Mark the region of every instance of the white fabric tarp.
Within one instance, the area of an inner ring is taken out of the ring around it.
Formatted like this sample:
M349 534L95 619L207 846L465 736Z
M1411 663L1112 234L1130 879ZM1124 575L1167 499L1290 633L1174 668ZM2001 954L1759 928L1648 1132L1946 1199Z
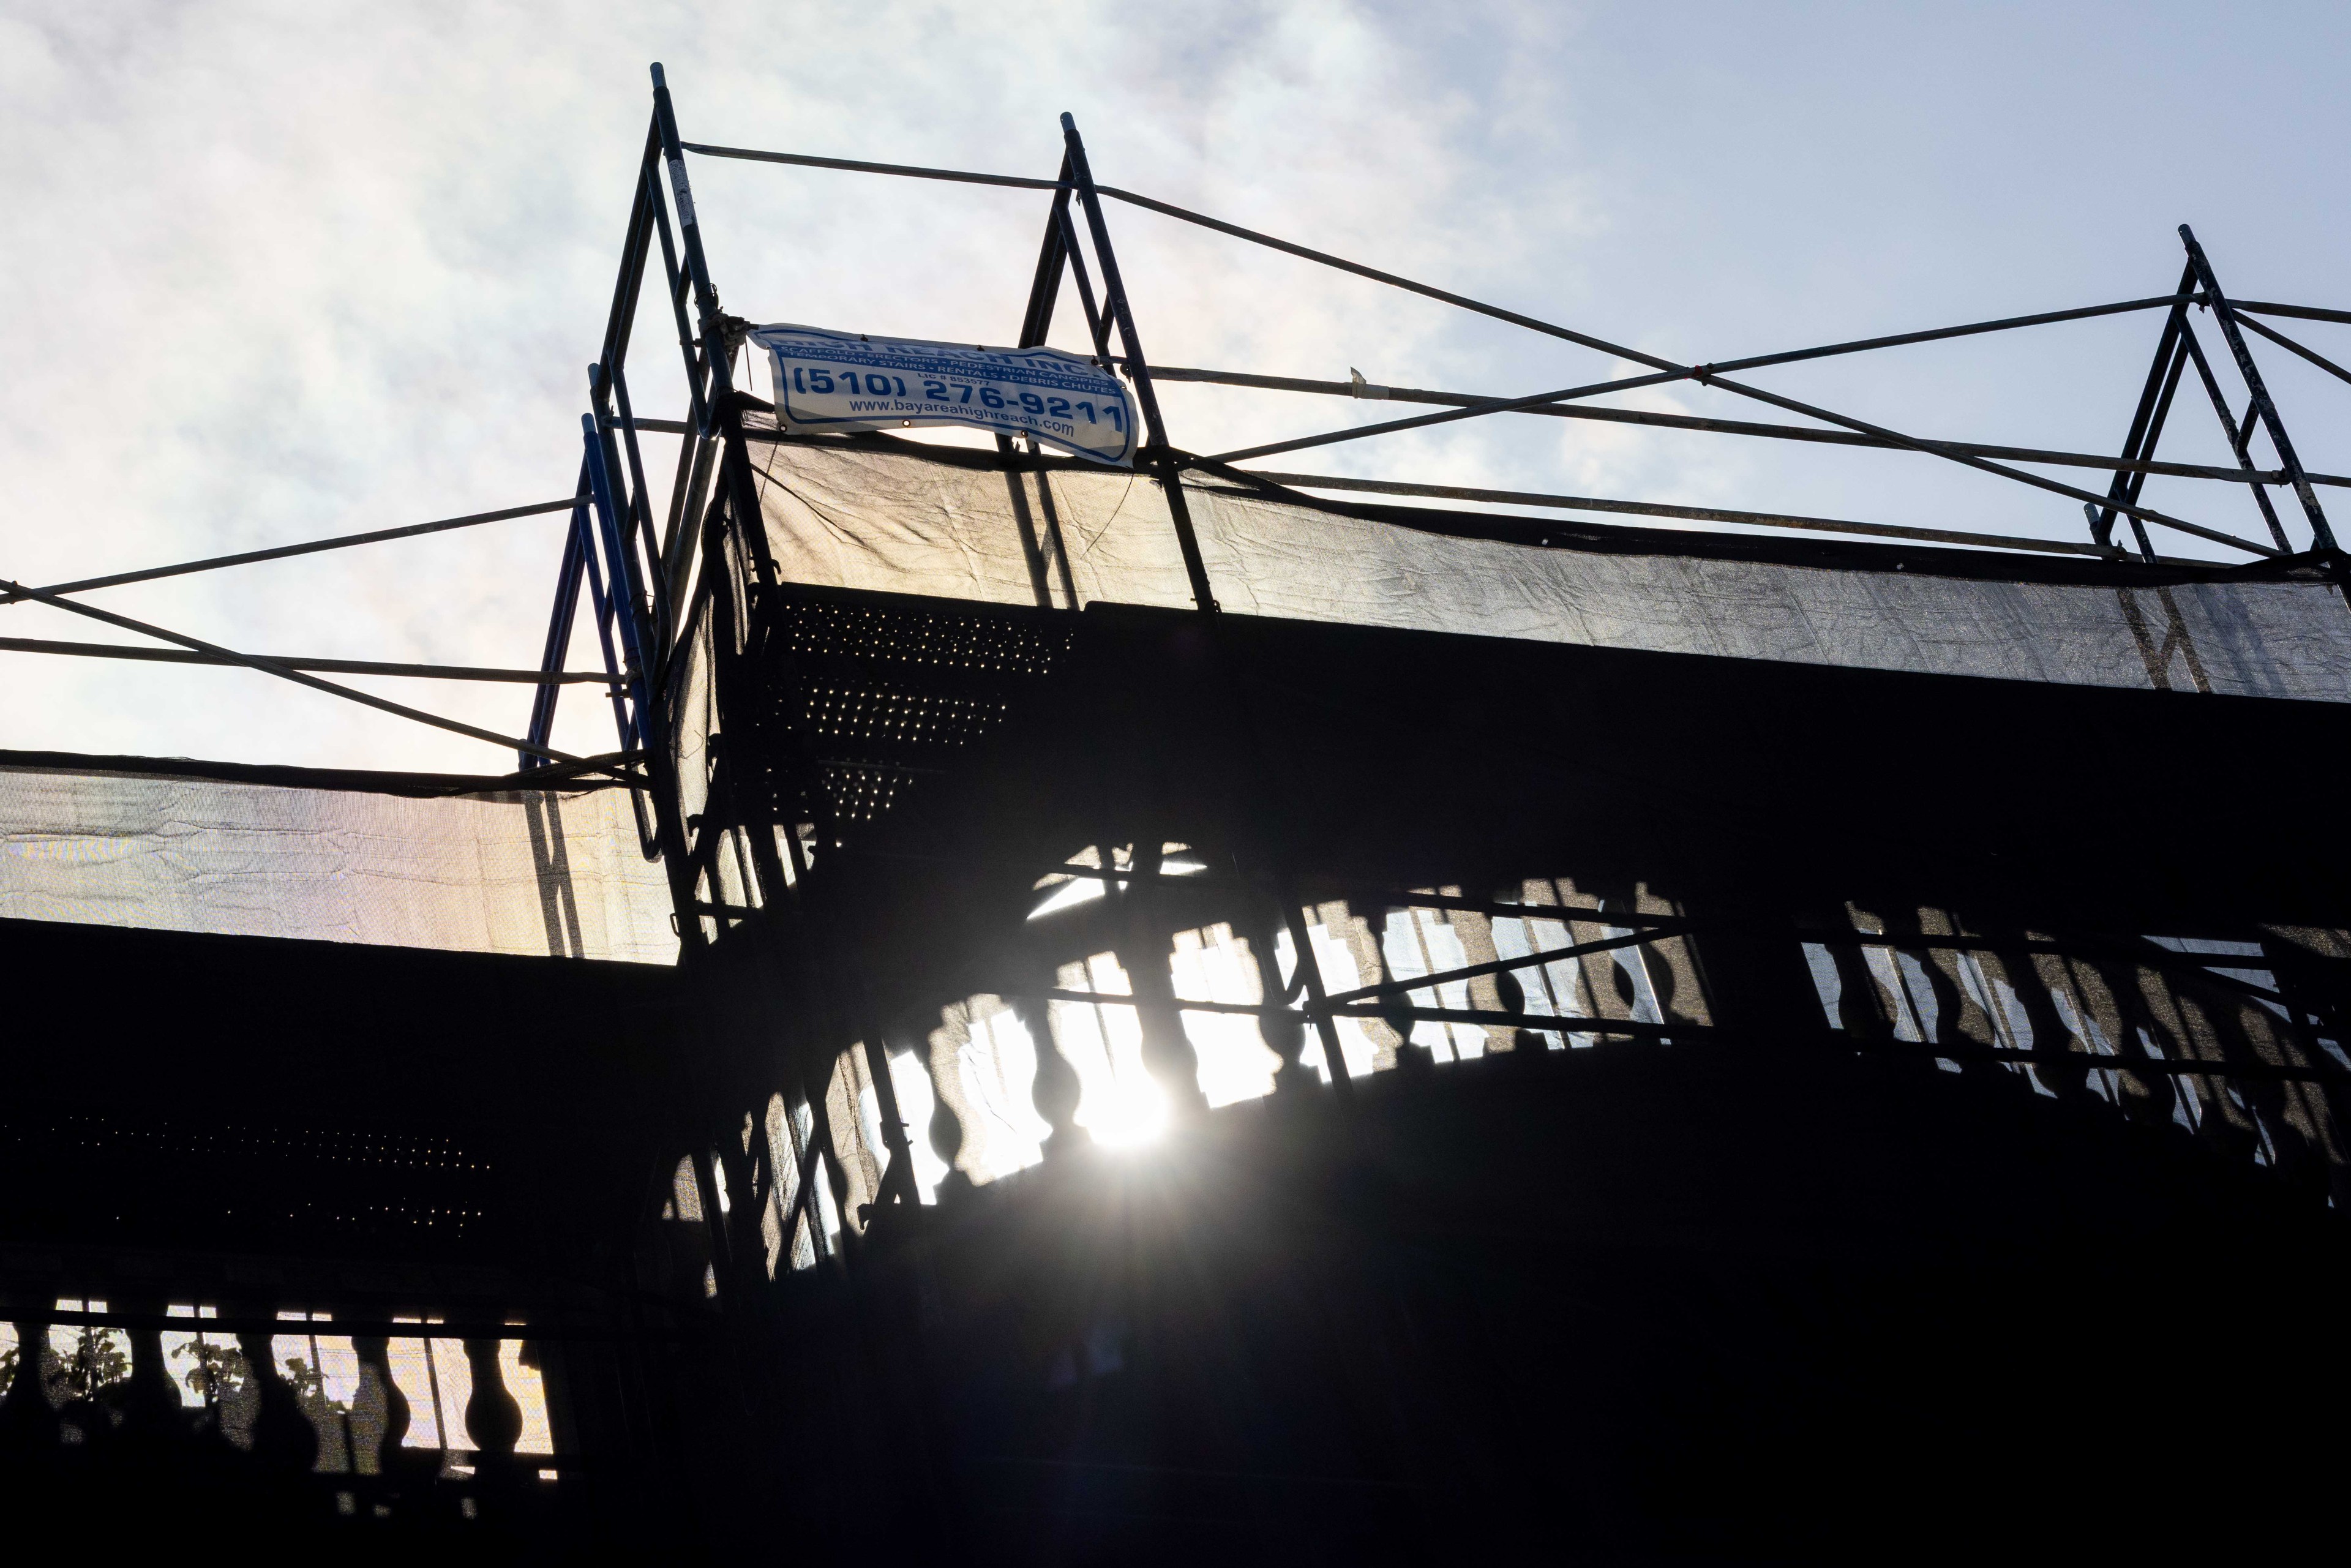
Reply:
M287 937L490 953L672 964L678 953L663 867L645 861L626 789L422 797L141 773L0 766L0 917L204 933Z
M1905 571L1712 557L1704 553L1544 548L1440 535L1218 486L1186 487L1213 592L1226 611L1266 616L1633 649L2083 685L2351 701L2351 614L2334 588L2314 579L2189 580L2139 586L1938 575L1927 550ZM767 535L783 577L802 583L1023 604L1039 602L1022 541L1022 515L1046 551L1057 530L1068 559L1047 566L1050 601L1188 607L1192 601L1163 494L1149 476L1063 468L1013 476L904 452L839 444L778 444L755 448Z

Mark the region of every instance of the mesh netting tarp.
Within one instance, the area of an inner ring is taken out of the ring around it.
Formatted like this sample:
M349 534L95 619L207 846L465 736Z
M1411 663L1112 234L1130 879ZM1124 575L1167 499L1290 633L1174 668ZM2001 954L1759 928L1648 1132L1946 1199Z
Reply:
M646 861L626 789L414 795L169 774L0 765L0 918L668 964L677 956L663 867Z
M1595 545L1596 530L1563 523L1550 548L1458 535L1492 519L1431 512L1425 528L1351 508L1208 483L1186 487L1213 592L1226 611L1274 617L1643 650L2082 685L2351 702L2351 611L2315 571L2170 571L1948 551L1841 546L1837 565L1812 546L1622 529ZM1123 603L1187 608L1192 601L1164 494L1150 477L1071 466L1017 474L899 444L778 443L755 448L767 536L783 578L799 583L1022 604ZM1986 559L2015 560L2011 578Z

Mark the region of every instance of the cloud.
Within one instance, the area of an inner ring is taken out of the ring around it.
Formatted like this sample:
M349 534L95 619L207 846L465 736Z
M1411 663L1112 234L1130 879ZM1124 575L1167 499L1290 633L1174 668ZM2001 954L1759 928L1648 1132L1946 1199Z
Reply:
M1476 78L1431 75L1431 55L1460 38L1363 7L1216 5L1153 16L1132 8L656 6L567 20L561 11L492 6L305 6L219 4L19 7L0 27L15 233L0 274L0 447L13 517L0 573L42 582L537 500L568 493L578 460L578 424L649 105L646 62L665 60L690 139L1050 174L1059 157L1059 110L1077 113L1102 178L1390 264L1493 282L1574 225L1571 200L1531 230L1479 156L1496 104L1528 101L1507 60ZM918 335L1004 340L1018 319L1040 233L1040 198L699 160L695 170L716 278L730 310ZM275 653L528 666L543 639L560 521L545 517L354 552L107 591L91 601L234 646ZM466 770L501 765L493 750L246 674L0 654L12 692L7 745ZM1123 211L1114 214L1147 348L1163 361L1343 374L1345 364L1425 359L1453 327L1434 305L1375 315L1375 287ZM517 689L382 684L385 693L494 728L519 728L526 700ZM673 413L683 398L667 325L647 311L632 361L640 412ZM1170 400L1187 444L1243 439L1247 415L1187 393ZM102 641L120 633L39 606L8 611L13 633ZM610 744L598 714L572 693L559 739L580 748ZM1268 410L1299 429L1345 419L1348 404Z
M2157 121L2081 83L2114 42L2095 20L2012 11L1913 18L1730 6L1270 5L644 5L624 8L21 0L0 17L0 112L9 233L0 255L1 575L50 581L565 495L649 104L646 63L665 61L691 140L1047 175L1060 158L1059 111L1077 115L1101 178L1644 349L1698 360L2161 290L2179 265L2168 225L2187 214L2252 294L2325 296L2351 257L2345 219L2274 193L2326 189L2346 115L2325 74L2342 24L2317 14L2133 33L2129 101L2168 105ZM1034 266L1040 196L702 160L694 171L723 298L741 315L977 341L1010 336ZM1112 211L1145 345L1161 362L1517 393L1609 374L1609 358L1133 210ZM1928 462L1509 417L1313 452L1311 465L1343 473L1723 504L2019 532L2078 533L2078 507ZM259 652L528 666L542 642L561 524L544 517L339 555L107 591L92 602ZM2 654L6 745L465 770L503 766L497 752L250 674ZM1766 383L1928 434L2104 448L2117 441L2149 349L2149 324L2135 319L1777 372ZM1205 452L1393 415L1388 406L1174 386L1165 398L1178 444ZM519 689L383 683L385 692L500 730L523 723ZM640 412L674 413L682 400L669 326L648 308L632 365ZM2318 466L2339 389L2290 366L2277 375ZM57 611L6 609L12 635L115 636ZM601 749L611 730L574 692L558 743ZM1729 395L1687 389L1646 404L1759 418ZM2182 429L2182 455L2218 457L2210 436Z

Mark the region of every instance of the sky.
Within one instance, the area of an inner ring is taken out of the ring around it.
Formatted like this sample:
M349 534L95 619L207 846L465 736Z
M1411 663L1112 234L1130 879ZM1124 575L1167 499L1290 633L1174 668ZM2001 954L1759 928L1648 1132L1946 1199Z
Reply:
M647 64L664 61L687 141L1051 176L1064 110L1076 115L1099 178L1683 362L2168 292L2190 222L2235 296L2351 308L2351 215L2341 198L2351 10L2314 5L557 5L0 1L0 576L40 584L566 496L650 103ZM1044 212L1042 195L698 160L693 172L716 287L734 314L897 335L1003 343L1018 329ZM1301 453L1272 466L2074 538L2084 531L2076 504L1928 458L1509 416ZM1170 364L1518 395L1631 371L1609 358L1114 205L1109 214L1147 353ZM509 666L537 664L564 522L549 517L89 594L99 607L259 653ZM0 747L466 772L504 772L512 754L247 672L0 653ZM1919 435L2101 451L2118 448L2159 323L2146 314L1758 372L1759 384ZM1174 386L1165 395L1174 443L1204 453L1394 415L1396 406ZM2351 388L2267 349L2262 365L2307 465L2351 471ZM350 677L348 683L510 735L525 726L528 688ZM2146 502L2239 533L2259 527L2242 493L2157 478ZM676 414L684 383L649 313L632 368L639 413ZM0 636L140 641L47 605L0 606ZM1690 387L1620 397L1620 405L1777 419L1730 394ZM2210 414L2184 396L2163 455L2227 461ZM572 689L554 737L568 751L610 750L610 719ZM2351 361L2351 327L2294 326L2319 351Z

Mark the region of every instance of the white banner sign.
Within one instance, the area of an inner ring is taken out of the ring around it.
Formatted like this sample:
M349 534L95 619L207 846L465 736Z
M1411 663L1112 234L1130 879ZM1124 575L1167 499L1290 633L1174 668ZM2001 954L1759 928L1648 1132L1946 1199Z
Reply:
M1132 467L1137 439L1132 402L1125 386L1095 361L1049 348L1005 349L862 335L791 325L757 328L751 335L773 358L778 414L786 430L814 433L890 429L912 425L964 425L999 433L1029 434L1040 443L1101 464Z

